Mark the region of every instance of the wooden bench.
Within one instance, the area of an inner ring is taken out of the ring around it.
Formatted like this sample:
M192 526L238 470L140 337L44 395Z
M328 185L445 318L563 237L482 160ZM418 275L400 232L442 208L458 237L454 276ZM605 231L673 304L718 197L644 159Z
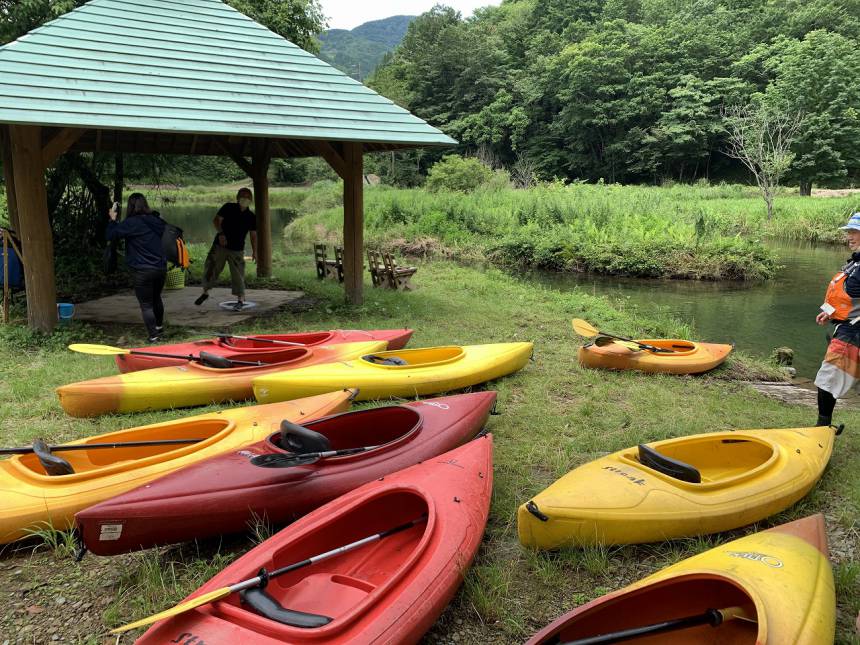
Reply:
M337 280L340 282L344 282L343 267L343 248L339 246L335 246L335 259L330 261L327 257L327 248L325 244L317 243L314 247L315 262L318 280L328 278Z
M391 254L368 249L367 254L372 281L374 287L383 287L401 290L412 290L411 277L417 272L417 267L398 267Z
M383 253L382 256L384 266L389 282L389 287L399 290L412 290L411 279L413 275L417 272L417 267L398 267L390 253Z

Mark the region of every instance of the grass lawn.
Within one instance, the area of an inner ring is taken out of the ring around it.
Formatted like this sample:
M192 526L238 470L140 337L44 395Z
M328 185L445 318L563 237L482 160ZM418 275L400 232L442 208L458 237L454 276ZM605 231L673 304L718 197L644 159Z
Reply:
M814 423L814 409L786 405L760 395L736 379L776 375L775 369L746 357L733 357L726 366L705 377L671 377L583 370L576 364L577 341L569 322L576 315L618 334L689 335L692 331L676 320L646 320L598 296L532 287L494 269L483 271L440 260L421 264L413 293L395 293L367 288L363 307L344 306L340 286L316 281L310 256L275 256L275 280L263 283L304 288L317 304L303 313L283 312L234 329L238 332L348 328L414 327L412 347L525 340L535 341L535 359L520 372L487 386L499 391L498 415L488 424L495 437L495 481L491 514L482 548L457 597L428 635L426 643L518 643L564 611L683 558L752 530L643 546L573 549L552 553L529 552L517 543L515 513L517 506L570 469L603 454L641 442L727 428L792 427ZM108 628L170 606L255 543L252 535L148 551L112 559L89 556L76 565L63 542L15 552L8 548L0 558L0 595L7 609L0 621L0 636L42 642L56 632L73 642L102 643ZM113 373L112 359L71 354L63 346L72 340L128 345L142 342L142 327L108 329L74 326L48 339L34 337L18 326L0 330L0 432L3 445L27 444L37 436L55 442L196 413L201 409L117 416L94 420L70 419L61 411L52 388L68 382ZM858 643L853 626L860 602L860 410L836 415L848 428L837 442L832 460L819 485L798 505L758 525L759 530L816 512L825 512L837 585L838 617L837 638L840 643ZM192 331L172 330L169 340L195 337Z

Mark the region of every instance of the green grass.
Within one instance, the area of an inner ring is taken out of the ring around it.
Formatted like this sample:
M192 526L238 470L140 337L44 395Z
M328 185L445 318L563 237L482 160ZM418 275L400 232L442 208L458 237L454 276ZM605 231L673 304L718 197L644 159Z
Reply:
M490 385L499 392L498 415L488 423L495 439L495 472L491 512L483 545L463 587L431 633L429 642L438 642L453 630L467 629L476 642L518 643L567 609L636 580L682 558L747 533L749 528L723 535L651 545L561 551L556 554L536 554L519 547L515 517L517 507L568 470L608 452L645 441L727 428L806 426L815 420L815 410L773 401L732 380L738 376L776 378L776 367L743 355L731 357L726 366L705 377L651 376L580 369L575 358L579 342L570 329L570 318L582 316L602 328L634 336L691 336L695 331L673 318L645 318L625 305L579 291L566 292L525 284L497 269L463 267L449 261L420 262L413 293L366 288L363 306L345 305L341 286L315 280L311 256L275 255L273 284L305 290L317 303L306 312L280 312L237 327L235 333L342 328L415 328L412 347L524 340L535 342L535 358L520 372ZM0 436L4 445L27 445L35 436L56 442L216 409L180 410L90 419L70 419L59 408L53 388L63 383L113 373L113 359L73 354L62 349L67 342L92 340L131 347L144 341L142 326L103 329L77 324L50 338L32 334L15 325L0 328ZM101 617L107 628L171 606L242 552L254 546L254 537L209 541L103 561L119 582L109 589L88 582L75 589L76 598L113 598ZM860 545L856 528L860 513L860 411L844 411L837 416L849 429L837 440L833 460L813 494L804 502L757 525L760 530L810 512L826 512L839 591L838 633L841 642L849 642L860 599L853 559ZM48 572L77 566L69 560L41 550L29 558L30 566ZM197 333L169 328L169 340L183 340Z

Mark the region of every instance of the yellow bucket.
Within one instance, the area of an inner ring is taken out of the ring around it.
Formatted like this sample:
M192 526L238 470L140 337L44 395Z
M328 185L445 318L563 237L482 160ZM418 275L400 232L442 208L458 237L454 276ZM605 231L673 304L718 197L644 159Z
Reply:
M164 288L166 290L172 290L183 289L185 286L185 271L180 267L177 267L170 269L166 272L166 276Z

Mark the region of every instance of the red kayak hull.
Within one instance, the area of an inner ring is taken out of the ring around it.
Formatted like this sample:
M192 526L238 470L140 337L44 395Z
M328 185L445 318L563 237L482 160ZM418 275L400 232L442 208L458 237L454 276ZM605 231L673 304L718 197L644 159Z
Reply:
M412 336L413 330L404 328L388 330L338 330L281 334L263 334L249 335L249 338L269 339L300 343L308 347L326 344L380 340L387 341L389 350L402 349ZM242 352L256 353L269 350L274 351L286 349L288 346L250 340L223 340L216 337L191 342L132 348L136 351L173 354L186 356L190 354L197 355L202 351L241 360ZM183 365L187 359L177 359L136 355L118 355L114 358L121 373L168 366Z
M278 527L359 486L450 450L472 439L485 424L496 400L496 392L486 391L438 398L335 415L304 425L329 437L332 449L381 444L381 448L356 455L326 459L310 464L285 468L265 468L251 464L252 457L268 454L289 454L268 439L236 451L200 462L79 512L75 518L84 543L96 555L113 555L154 546L243 531L259 520Z
M265 590L285 608L328 616L332 621L320 627L298 628L265 618L241 603L237 593L157 623L136 642L151 644L177 643L182 635L210 645L252 643L256 645L340 643L385 644L417 643L451 601L481 542L488 515L492 484L492 435L487 435L425 462L363 486L340 497L281 531L236 561L190 596L197 596L256 576L261 567L271 571L427 515L418 525L349 552L291 572L271 580Z

